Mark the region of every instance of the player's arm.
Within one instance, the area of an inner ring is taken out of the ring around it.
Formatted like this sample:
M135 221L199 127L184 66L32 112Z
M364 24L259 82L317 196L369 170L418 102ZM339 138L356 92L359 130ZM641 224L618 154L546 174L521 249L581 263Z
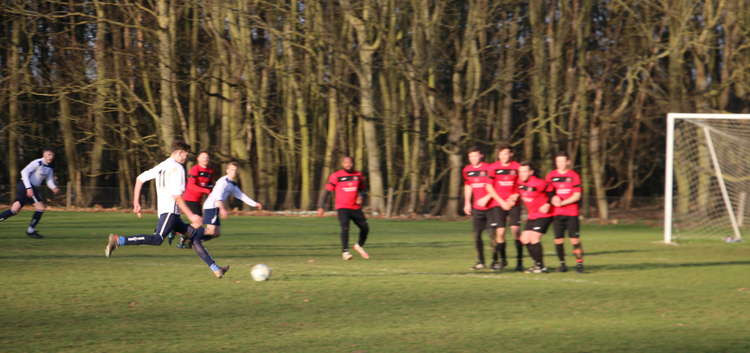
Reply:
M469 185L464 184L464 211L466 215L471 215L471 205L472 191L472 187Z
M33 162L31 162L25 167L21 170L21 175L22 183L23 183L26 190L26 194L29 198L33 197L33 192L32 185L30 181L30 175L34 170L35 166L34 168Z
M543 189L542 193L546 195L545 203L543 204L539 207L539 211L542 213L547 213L549 212L552 205L550 200L557 196L555 194L554 190L551 185L552 184L546 184L544 188Z
M47 178L46 183L49 189L52 190L53 193L56 194L59 192L59 188L57 186L54 181L54 171L52 168L51 171Z
M333 174L329 178L329 182L325 186L325 192L323 197L319 198L318 207L318 215L323 217L325 209L330 205L330 200L335 189L336 185L334 181Z
M566 199L561 202L561 206L566 206L564 205L572 204L577 202L581 199L582 191L581 182L580 177L576 174L574 174L573 181L574 184L573 189L573 193L570 197Z
M487 194L478 201L478 204L482 206L486 205L489 201L491 199L493 199L501 205L505 203L499 196L496 192L494 188L491 183L485 183L485 188L487 192Z
M166 171L166 185L168 186L168 190L182 214L185 214L190 221L193 228L199 228L202 224L202 219L199 215L195 214L190 210L182 196L185 188L185 176L184 169L180 166L178 167L173 167Z
M158 172L155 167L143 172L137 176L133 191L133 211L140 219L142 210L140 203L140 195L143 184L148 181L156 178Z
M257 207L258 209L262 209L262 205L261 203L254 200L245 194L238 188L234 188L232 191L234 197L239 199L246 204L252 207Z
M190 221L193 228L199 228L202 224L202 220L200 216L192 212L182 197L181 193L176 195L172 195L181 213L185 214Z

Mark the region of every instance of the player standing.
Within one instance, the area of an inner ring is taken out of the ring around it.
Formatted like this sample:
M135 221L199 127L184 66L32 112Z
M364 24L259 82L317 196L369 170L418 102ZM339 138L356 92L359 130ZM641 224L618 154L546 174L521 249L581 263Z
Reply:
M578 173L570 169L570 161L567 152L561 152L556 154L554 162L555 162L556 169L552 171L546 176L546 180L551 186L555 194L550 201L553 206L554 225L556 253L560 261L560 267L557 268L558 272L567 272L567 267L565 261L565 256L564 243L566 230L576 258L576 271L580 273L584 272L583 263L583 251L580 239L579 208L578 203L581 197L582 190L580 177Z
M482 233L485 229L490 230L490 224L493 223L493 217L490 211L489 202L491 198L498 197L492 185L493 182L489 165L483 161L484 155L477 146L468 150L469 165L465 166L462 171L464 182L464 213L472 216L473 230L473 236L477 258L477 262L469 268L476 270L480 270L486 268L485 264L484 249L482 238ZM490 235L491 243L494 243L494 239Z
M236 182L239 163L232 161L226 166L226 175L217 180L213 189L203 204L203 221L206 226L206 230L202 240L205 241L220 236L220 218L226 218L228 214L226 204L227 198L232 195L252 207L256 207L262 210L262 204L252 199L242 192ZM196 245L199 239L193 239L193 244Z
M521 199L522 199L527 210L527 221L521 236L522 243L525 244L530 255L534 261L534 265L526 270L527 273L547 273L548 269L544 265L541 237L547 230L553 219L552 216L548 193L550 190L549 186L545 180L535 176L534 171L530 163L526 162L521 162L519 169L519 178L518 187Z
M349 156L343 156L340 161L342 169L331 174L328 179L328 183L325 186L326 194L318 206L318 214L322 217L324 210L324 206L328 204L331 192L335 192L335 207L340 225L340 237L342 249L342 259L349 260L353 257L349 252L349 226L351 220L359 227L359 237L358 242L354 244L353 249L357 251L363 258L369 259L369 254L363 249L369 232L369 226L362 210L362 206L366 195L366 189L365 178L361 172L354 170L354 164L353 159Z
M507 265L505 233L506 227L510 227L511 233L514 237L517 257L516 271L523 271L523 245L520 239L520 230L521 206L518 200L517 184L519 163L513 160L513 152L510 144L501 144L496 150L498 160L489 166L493 180L493 187L499 198L491 200L489 206L493 215L493 225L495 229L495 260L499 257L499 261L493 261L492 270L501 270Z
M141 234L130 236L120 236L110 233L105 251L105 256L110 257L112 252L117 248L122 246L143 245L160 245L168 234L173 231L183 234L191 238L201 239L205 230L202 226L201 217L190 210L182 197L185 187L185 171L183 166L189 153L189 146L183 142L177 141L173 144L171 156L153 168L142 173L137 177L133 193L133 212L140 216L141 206L139 201L142 184L150 180L155 180L157 195L157 204L159 219L154 234ZM222 278L230 266L220 267L213 261L205 250L196 248L196 252L209 266L216 277ZM190 225L183 222L180 217L181 212L185 214L190 221Z
M10 209L0 213L0 222L18 214L25 204L31 203L35 206L35 211L32 217L26 232L27 236L37 239L41 239L44 237L36 231L36 227L40 221L46 207L40 191L42 182L46 182L46 184L56 195L59 191L54 181L54 176L52 163L56 154L49 148L43 150L42 157L32 161L26 167L21 170L21 179L17 184L16 200L11 205Z
M208 152L202 150L196 158L197 164L190 169L188 173L188 177L186 189L183 195L183 198L189 209L195 214L202 215L202 199L203 195L207 195L211 192L214 172L209 166L210 158ZM187 248L185 237L180 237L177 248ZM171 239L172 234L170 234L170 245Z

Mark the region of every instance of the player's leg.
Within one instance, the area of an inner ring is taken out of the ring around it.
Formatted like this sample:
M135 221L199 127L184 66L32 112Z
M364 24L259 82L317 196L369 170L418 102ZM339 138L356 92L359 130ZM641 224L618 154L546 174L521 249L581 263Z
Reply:
M220 228L221 222L218 208L213 209L208 209L204 210L203 217L203 223L206 225L203 240L204 242L220 237Z
M205 228L201 227L195 228L185 223L179 218L176 219L174 227L174 231L181 233L192 241L192 248L195 252L208 266L217 278L222 278L229 269L229 266L222 267L217 264L203 244L208 237L205 234Z
M115 234L110 234L108 238L108 243L105 249L105 256L110 257L112 252L116 249L123 246L144 245L161 245L165 238L173 229L176 220L179 220L179 215L171 213L164 213L160 215L154 233L150 234L138 234L130 236L122 236Z
M21 181L17 183L15 199L10 208L4 212L0 213L0 222L5 220L20 213L24 205L33 201L32 199L28 198L25 187Z
M565 252L564 245L565 231L567 227L567 218L564 216L555 216L553 221L554 237L554 241L556 253L560 264L556 271L561 272L567 272L567 268L565 260Z
M494 236L494 248L492 269L497 271L501 270L507 265L506 252L506 244L505 239L506 221L508 217L508 212L499 207L496 207L494 213L490 216L493 218L490 225L494 227L491 232Z
M580 224L578 216L570 216L568 222L568 228L567 228L570 239L571 244L573 248L573 253L576 258L576 271L581 273L585 270L583 265L584 259L583 260L584 253L580 239Z
M354 244L353 249L359 253L364 259L369 259L369 254L364 250L364 246L366 242L369 232L369 226L363 211L360 209L352 211L352 220L359 229L359 235L358 242Z
M522 242L526 244L527 250L534 261L534 266L530 268L527 272L539 273L548 272L544 265L543 250L541 240L541 236L546 232L548 227L552 220L551 218L544 218L532 220L528 222L522 234Z
M349 260L353 257L349 252L349 227L350 223L351 215L348 209L337 209L337 215L340 226L340 240L342 252L342 258L345 260Z
M44 201L39 192L38 188L32 187L33 193L32 199L35 210L32 216L26 231L26 235L32 238L39 239L44 237L36 231L36 227L40 221L42 217L45 207Z
M482 237L482 233L487 227L487 216L486 211L483 211L474 209L472 210L473 230L473 238L475 245L475 249L477 257L477 261L470 269L478 270L486 268L485 262L483 242Z
M516 204L510 211L510 218L508 223L510 226L511 236L512 234L515 243L517 264L515 270L518 271L523 271L523 251L524 245L521 241L521 218L522 208L520 204Z
M499 222L500 214L500 207L494 207L486 210L487 220L487 233L490 243L490 247L492 250L492 259L491 268L496 269L494 268L499 267L499 258L497 246L496 235L496 230L498 226Z

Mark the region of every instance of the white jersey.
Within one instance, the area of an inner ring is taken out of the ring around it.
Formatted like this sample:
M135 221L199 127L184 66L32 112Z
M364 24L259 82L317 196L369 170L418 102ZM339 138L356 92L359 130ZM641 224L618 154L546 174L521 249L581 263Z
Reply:
M51 189L56 189L57 187L54 182L53 167L44 163L44 158L39 158L29 163L21 172L21 178L25 188L38 187L46 180L47 186Z
M203 209L208 209L217 208L216 201L224 201L231 195L241 200L245 203L253 207L257 207L257 202L244 194L234 181L229 180L226 175L217 180L211 192L203 204Z
M182 165L170 157L153 168L143 172L137 177L142 183L150 180L155 179L157 194L157 206L158 214L170 213L181 214L175 200L175 196L181 196L185 189L185 171Z

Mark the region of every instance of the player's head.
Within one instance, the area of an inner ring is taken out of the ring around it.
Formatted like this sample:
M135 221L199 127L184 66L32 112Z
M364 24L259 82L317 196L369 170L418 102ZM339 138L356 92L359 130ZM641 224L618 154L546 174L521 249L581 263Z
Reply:
M197 158L196 158L198 163L201 167L205 168L209 165L210 157L207 151L201 151L200 153L199 151Z
M563 171L568 169L569 167L570 161L568 153L564 151L559 151L561 152L556 153L554 159L555 165L557 170Z
M54 159L55 155L54 151L50 148L44 148L42 151L42 157L44 161L45 164L51 164Z
M512 159L514 154L511 145L507 143L501 143L496 150L497 157L500 162L504 164L509 163Z
M227 164L226 169L226 174L230 180L236 180L236 177L239 166L239 163L235 161L231 161Z
M518 168L519 179L524 182L528 180L533 174L534 176L534 169L532 165L529 161L525 161L520 163L519 170Z
M467 154L470 164L477 166L475 165L477 165L483 160L484 156L481 150L478 146L471 147L473 148L468 149Z
M179 140L175 140L172 145L171 150L171 157L179 163L184 164L187 159L188 155L190 151L190 146L183 141Z
M340 159L341 166L344 170L348 171L352 171L354 167L354 162L352 157L350 156L342 156Z

